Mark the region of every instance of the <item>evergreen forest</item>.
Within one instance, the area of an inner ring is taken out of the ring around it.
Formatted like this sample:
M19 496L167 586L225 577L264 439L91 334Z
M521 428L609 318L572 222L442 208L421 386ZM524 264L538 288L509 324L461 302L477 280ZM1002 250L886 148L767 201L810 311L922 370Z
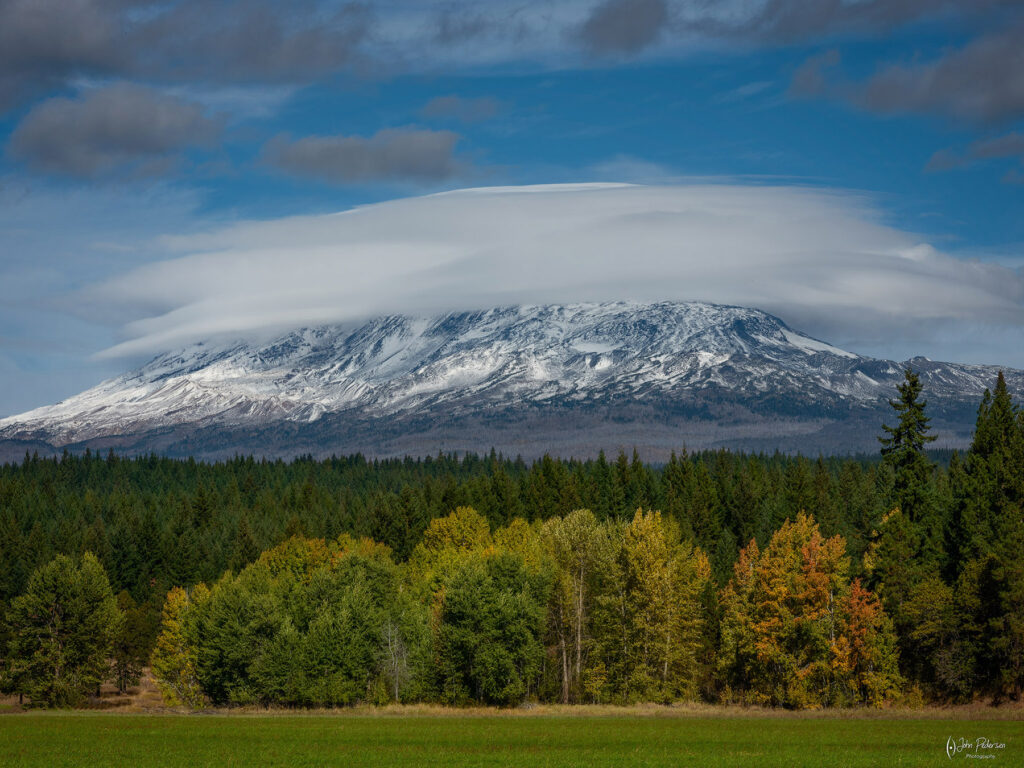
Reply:
M874 457L818 457L681 451L660 467L623 454L583 461L546 456L532 463L495 454L371 460L362 456L283 462L240 457L217 463L109 455L30 456L0 470L0 689L34 706L74 706L87 700L107 680L126 690L149 666L168 704L184 706L267 705L306 707L417 701L513 706L528 702L603 703L706 701L800 708L1020 700L1024 683L1024 412L1011 398L1001 376L980 402L973 442L965 453L934 453L920 381L908 370Z

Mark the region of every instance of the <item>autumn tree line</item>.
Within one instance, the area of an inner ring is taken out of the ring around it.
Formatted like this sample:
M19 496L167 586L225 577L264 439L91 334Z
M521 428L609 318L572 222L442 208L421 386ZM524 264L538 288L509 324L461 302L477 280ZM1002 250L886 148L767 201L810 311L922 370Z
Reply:
M657 468L629 458L524 462L496 455L372 461L359 457L271 462L243 458L217 463L93 455L38 458L0 468L0 687L34 705L76 705L109 679L126 689L148 663L168 702L192 707L245 704L303 706L425 701L513 705L532 700L571 703L701 700L799 707L878 705L894 701L1018 700L1024 674L1024 419L1001 377L981 401L971 448L940 463L929 451L928 417L917 377L910 371L899 390L876 458L821 458L685 452Z

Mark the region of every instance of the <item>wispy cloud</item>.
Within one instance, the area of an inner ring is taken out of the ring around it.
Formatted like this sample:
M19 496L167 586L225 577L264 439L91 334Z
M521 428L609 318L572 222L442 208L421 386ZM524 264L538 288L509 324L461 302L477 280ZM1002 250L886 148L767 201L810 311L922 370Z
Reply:
M632 54L642 50L654 42L663 31L669 19L668 3L664 0L605 0L595 6L578 31L579 38L587 50L597 55L620 54Z
M55 98L43 102L32 109L11 135L9 153L38 170L83 178L91 178L113 174L156 175L176 160L179 153L190 146L210 144L219 131L218 122L207 117L199 105L146 88L127 84L117 84L88 92L78 99Z
M496 116L501 106L499 101L490 97L468 98L455 95L448 95L434 98L427 102L420 111L420 116L426 119L455 120L466 123L473 123L488 120Z
M448 179L467 169L455 157L454 152L459 136L451 131L406 128L402 129L384 129L369 137L336 135L330 136L313 136L296 139L280 135L267 144L263 152L263 161L288 173L319 179L333 183L414 182L434 182Z
M989 12L1001 6L1012 7L1017 0L856 0L763 0L759 2L737 3L712 0L708 2L678 4L678 17L675 26L704 36L763 44L789 44L815 39L844 37L872 37L927 17L934 18L959 19Z
M871 110L887 113L929 113L982 124L1003 122L1024 116L1024 21L1011 27L976 39L967 45L930 62L892 65L884 68L854 92L858 101Z
M971 143L964 152L960 153L950 148L944 148L934 153L925 166L925 170L931 172L941 172L969 166L979 162L996 159L1017 158L1024 159L1024 134L1017 132L1010 132L1005 134L977 140Z
M493 0L396 0L386 3L321 0L275 3L268 0L172 0L142 3L119 0L8 0L0 4L0 112L58 89L77 77L127 79L149 83L207 85L302 84L343 74L359 77L462 66L523 63L555 68L593 58L629 59L650 52L680 56L725 45L758 47L847 38L871 38L925 18L955 23L1019 5L1016 0L769 0L737 3L730 0Z
M818 96L824 93L827 87L827 70L836 66L841 62L841 56L838 50L831 49L824 52L810 57L799 66L793 74L788 92L790 96L802 98Z
M113 356L157 351L211 336L260 334L302 325L352 321L372 315L477 308L516 303L618 300L702 300L759 307L776 313L803 330L865 352L899 348L928 353L942 348L941 336L952 324L963 329L981 324L1018 333L1024 328L1024 279L1019 271L993 263L967 262L944 255L911 234L885 226L863 198L843 193L803 188L708 184L667 186L575 185L466 190L366 206L337 214L238 224L209 234L168 239L167 244L182 256L135 270L81 293L81 311L121 312L125 341L107 352ZM974 356L997 351L974 339Z

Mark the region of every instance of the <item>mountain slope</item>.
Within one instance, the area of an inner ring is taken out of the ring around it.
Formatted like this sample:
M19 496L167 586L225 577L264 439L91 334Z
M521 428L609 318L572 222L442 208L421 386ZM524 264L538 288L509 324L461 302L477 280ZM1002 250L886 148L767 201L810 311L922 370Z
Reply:
M374 454L496 448L531 456L548 450L579 455L636 444L654 458L675 447L735 446L812 451L874 450L879 423L907 364L922 373L931 412L948 445L965 442L981 392L993 384L997 368L937 363L919 357L904 364L861 357L796 332L779 319L756 310L698 303L623 303L512 307L428 317L388 316L353 325L300 329L267 343L205 343L158 357L142 368L56 404L0 421L0 437L10 454L29 445L157 450L173 454L226 455L237 451L268 455L362 451ZM1024 373L1007 372L1012 389L1024 389Z

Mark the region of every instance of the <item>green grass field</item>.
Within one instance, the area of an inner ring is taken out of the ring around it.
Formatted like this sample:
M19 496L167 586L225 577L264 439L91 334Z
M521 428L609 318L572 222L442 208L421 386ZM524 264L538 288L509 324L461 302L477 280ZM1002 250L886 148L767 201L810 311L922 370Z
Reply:
M338 715L146 715L75 712L13 714L0 717L0 766L246 766L259 765L304 766L583 766L590 768L633 766L918 766L943 765L967 760L965 754L947 758L946 744L949 737L1006 743L1004 749L983 751L994 756L981 764L1024 767L1024 721L982 720L762 717L539 716L465 715L352 716Z

